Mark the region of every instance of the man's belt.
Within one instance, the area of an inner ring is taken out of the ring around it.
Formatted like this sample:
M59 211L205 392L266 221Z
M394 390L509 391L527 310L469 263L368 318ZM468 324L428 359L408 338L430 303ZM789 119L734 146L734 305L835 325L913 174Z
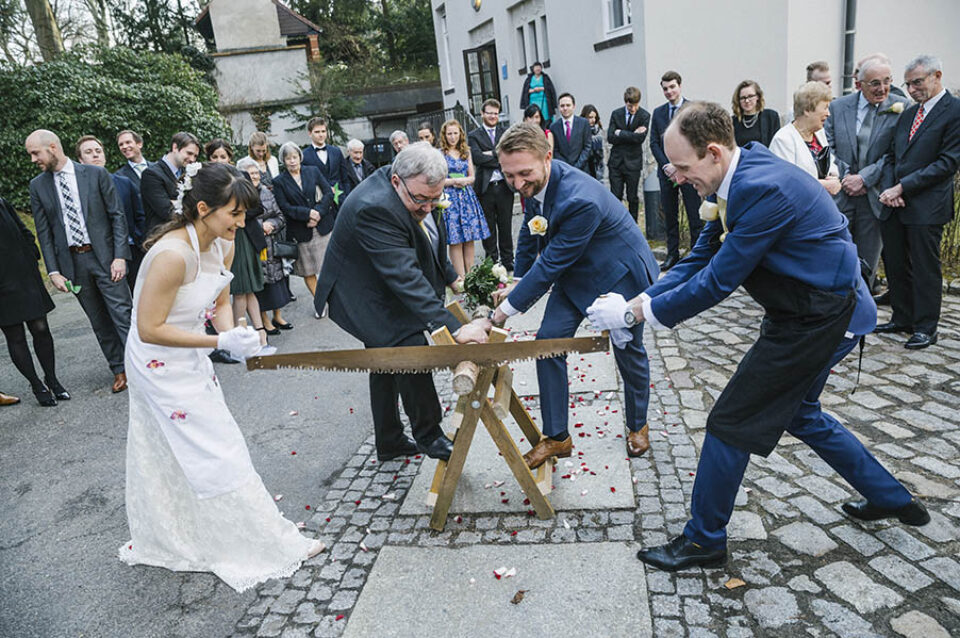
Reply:
M90 244L84 244L79 246L69 246L69 251L75 254L80 254L89 252L93 250L92 245Z
M472 361L479 366L504 364L509 361L551 358L574 352L596 352L609 350L609 343L606 333L599 336L480 344L417 346L410 346L279 354L251 358L247 360L248 370L288 368L306 368L339 371L368 371L380 373L419 373L442 369L454 368L462 361Z

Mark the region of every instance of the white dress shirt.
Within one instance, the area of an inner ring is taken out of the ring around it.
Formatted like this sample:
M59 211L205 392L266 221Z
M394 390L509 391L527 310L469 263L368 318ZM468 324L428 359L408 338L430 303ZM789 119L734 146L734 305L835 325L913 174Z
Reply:
M322 148L314 145L314 149L316 150L319 160L324 164L327 164L328 154L326 146L322 147Z
M489 182L491 184L502 180L503 176L499 169L494 169L491 175ZM489 139L495 140L496 136L496 129L494 128L492 129L485 126L484 125L484 129ZM496 153L495 148L495 141L494 144L494 154Z
M499 308L506 316L510 317L520 313L520 311L512 306L509 302L509 299L504 299L500 304ZM546 190L547 190L547 185L546 183L541 191L534 195L533 199L536 199L540 204L542 212L544 206ZM549 172L548 174L548 182L549 180ZM521 278L514 278L518 280Z
M68 240L70 239L69 222L66 212L66 205L60 188L59 183L65 176L68 188L79 212L79 221L83 232L84 240L84 244L90 244L89 234L86 227L80 199L76 176L75 167L73 161L68 160L62 169L54 172L54 177L55 187L61 208L62 219Z

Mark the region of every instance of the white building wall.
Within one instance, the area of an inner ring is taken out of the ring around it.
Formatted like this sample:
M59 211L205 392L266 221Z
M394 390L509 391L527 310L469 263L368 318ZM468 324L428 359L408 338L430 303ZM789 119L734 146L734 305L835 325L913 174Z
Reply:
M685 96L716 101L729 108L734 87L743 79L755 79L763 88L768 106L784 114L792 107L792 94L805 79L806 64L820 58L830 63L837 96L841 91L845 0L631 0L633 42L596 52L593 45L604 40L606 0L485 0L476 12L469 2L458 0L432 0L435 27L439 27L438 9L446 12L449 45L449 69L440 31L435 28L446 106L468 103L462 51L496 39L499 72L507 64L507 79L500 78L501 95L509 100L509 111L516 122L523 79L518 71L521 61L515 27L520 15L542 4L546 19L550 66L546 69L559 91L574 93L579 107L590 101L599 108L605 124L611 110L621 105L623 88L632 84L642 89L642 106L649 110L663 102L658 80L665 70L674 69L682 75ZM880 49L893 59L895 81L901 82L904 63L921 52L942 57L947 87L960 87L960 42L956 28L960 23L960 3L956 0L858 0L856 58Z
M211 0L209 7L211 22L218 51L263 47L285 46L285 42L281 35L276 6L269 0Z

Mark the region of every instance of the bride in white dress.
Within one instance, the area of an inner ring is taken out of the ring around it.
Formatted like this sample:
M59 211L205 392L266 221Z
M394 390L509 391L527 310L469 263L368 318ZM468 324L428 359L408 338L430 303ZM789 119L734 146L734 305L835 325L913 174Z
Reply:
M306 559L324 550L323 543L305 537L280 513L253 466L242 433L227 407L208 353L217 346L240 358L253 355L261 345L254 329L234 326L229 297L234 234L244 223L245 208L258 202L258 193L234 168L221 164L189 165L182 201L182 212L153 236L160 238L148 251L138 275L133 298L132 327L125 350L130 404L126 470L126 510L132 539L119 549L120 559L130 564L146 564L178 571L211 571L239 592L267 579L292 575ZM212 337L204 333L204 320L211 317L220 334Z

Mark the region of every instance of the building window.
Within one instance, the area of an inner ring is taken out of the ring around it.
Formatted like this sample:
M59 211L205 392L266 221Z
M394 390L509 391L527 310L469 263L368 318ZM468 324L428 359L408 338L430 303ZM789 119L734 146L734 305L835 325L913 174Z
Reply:
M606 31L611 32L626 28L631 25L631 17L630 0L604 0L607 6L605 14L606 16Z
M520 60L520 67L519 71L521 75L525 73L529 65L529 62L527 56L526 49L525 26L521 26L516 28L516 43L519 62Z
M464 50L463 54L467 84L467 91L468 107L471 113L476 116L480 116L482 103L487 99L492 98L502 101L500 97L496 50L495 44L493 42L474 49Z
M531 20L528 24L528 41L530 42L531 50L531 57L533 61L537 61L541 60L540 55L537 31L537 25L535 20Z
M539 31L541 40L541 44L540 48L542 55L541 62L545 62L549 60L550 57L547 30L547 17L544 15L539 17L540 23L540 27Z
M450 49L449 36L446 15L445 7L441 6L437 11L437 17L440 28L443 51L444 58L445 78L445 86L449 87L453 86L452 66L450 55Z

